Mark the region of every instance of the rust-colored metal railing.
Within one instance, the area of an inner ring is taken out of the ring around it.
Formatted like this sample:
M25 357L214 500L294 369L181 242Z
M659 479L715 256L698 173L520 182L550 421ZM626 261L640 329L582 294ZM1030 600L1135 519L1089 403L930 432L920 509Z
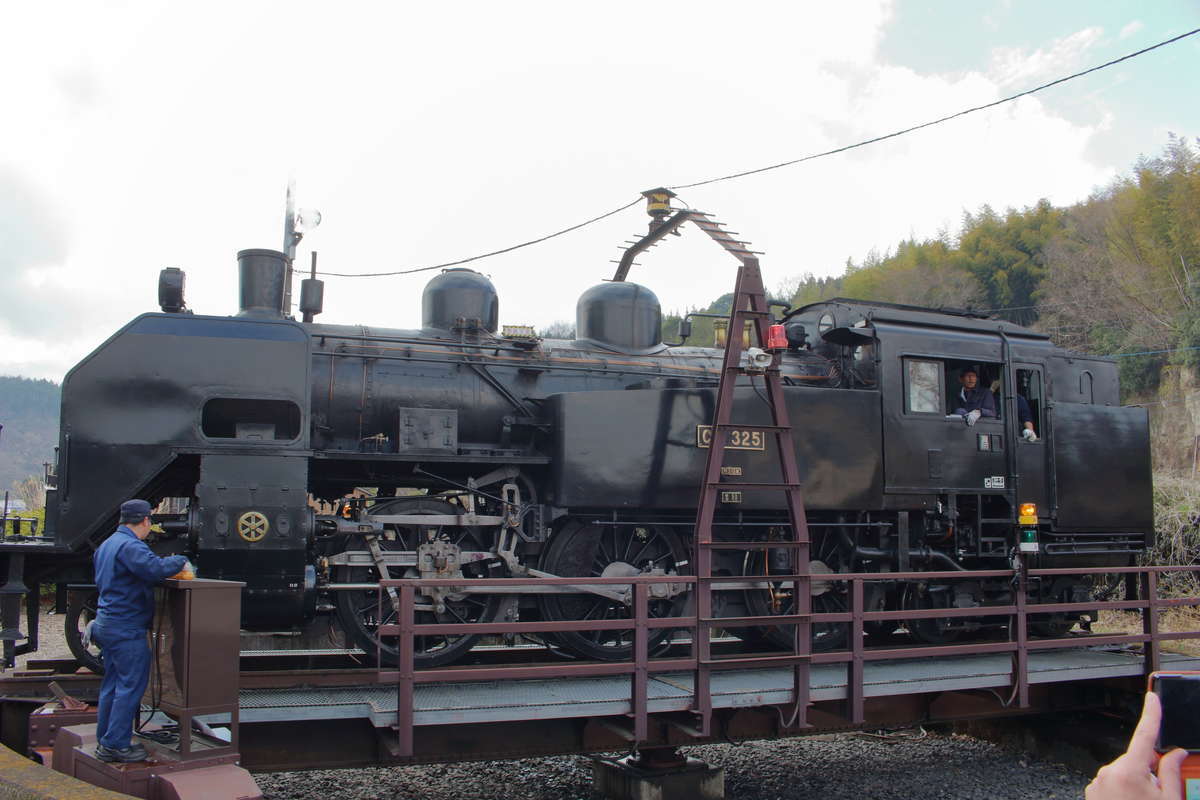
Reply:
M379 590L380 620L392 601L383 592L389 587L396 588L399 610L396 623L378 626L377 636L399 636L397 669L379 671L380 683L396 682L398 689L398 754L413 755L414 688L417 684L456 681L503 680L630 675L635 741L645 741L648 730L648 684L650 672L695 670L695 656L684 658L649 658L650 630L688 628L695 630L697 617L650 617L649 612L649 586L666 582L662 575L627 578L508 578L469 580L471 587L528 585L549 586L632 586L632 616L628 619L601 620L420 624L415 623L415 593L418 587L460 587L464 581L452 579L409 579L381 581ZM482 667L446 667L415 670L415 636L490 635L633 629L632 659L628 661ZM669 583L695 585L692 576L670 576Z
M378 681L398 685L398 755L414 754L414 691L422 683L629 675L633 742L646 742L649 726L648 677L655 672L700 672L696 643L701 641L701 629L796 624L800 622L848 624L848 647L844 650L815 653L742 654L707 657L705 677L713 670L794 667L801 658L808 664L846 664L847 697L845 718L854 725L865 721L865 666L867 662L917 658L938 658L991 653L1010 653L1013 661L1009 707L1029 708L1029 654L1035 650L1142 644L1145 674L1160 668L1160 642L1200 638L1200 630L1163 633L1158 626L1162 609L1200 606L1200 598L1158 598L1158 576L1165 572L1200 572L1200 566L1154 566L1146 567L1072 568L889 573L852 573L827 576L846 587L850 607L845 611L761 617L701 618L696 616L650 617L649 587L666 582L663 576L477 579L468 581L472 587L628 585L633 590L630 619L465 623L415 623L416 593L421 587L454 587L463 585L463 579L410 579L381 581L379 593L380 620L392 603L384 589L395 588L400 609L395 623L379 625L379 637L398 636L397 668L379 670ZM632 655L627 661L415 669L414 661L416 636L486 635L598 630L633 630ZM914 580L956 581L1006 577L1014 583L1014 601L1007 605L879 611L865 611L865 586L868 582ZM953 644L865 648L864 627L869 622L910 622L922 619L1010 616L1009 635L1006 641L972 641ZM1082 574L1139 575L1139 599L1032 604L1027 598L1030 580ZM1141 611L1143 632L1127 634L1078 634L1067 637L1030 639L1029 615L1089 612L1103 610ZM692 646L688 656L651 657L649 649L651 630L690 629ZM790 575L711 577L724 585L795 581ZM697 729L707 731L711 709L700 702L709 689L693 685L693 711L699 717ZM697 587L696 576L672 576L668 582Z

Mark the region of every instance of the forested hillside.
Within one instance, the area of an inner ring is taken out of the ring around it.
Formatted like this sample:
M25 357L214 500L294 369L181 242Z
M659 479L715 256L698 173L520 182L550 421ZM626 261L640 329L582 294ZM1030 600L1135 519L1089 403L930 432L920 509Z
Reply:
M0 498L5 490L13 490L15 483L31 475L43 476L43 462L51 461L58 437L60 386L52 381L0 376L0 425L4 426L0 434Z

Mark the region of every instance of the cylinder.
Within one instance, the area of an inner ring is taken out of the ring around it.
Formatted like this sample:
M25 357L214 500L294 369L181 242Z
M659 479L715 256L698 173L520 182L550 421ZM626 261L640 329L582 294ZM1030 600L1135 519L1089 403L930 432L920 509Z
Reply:
M287 266L285 255L278 251L263 249L247 249L237 253L240 286L239 317L281 318L285 316L284 301L286 284Z

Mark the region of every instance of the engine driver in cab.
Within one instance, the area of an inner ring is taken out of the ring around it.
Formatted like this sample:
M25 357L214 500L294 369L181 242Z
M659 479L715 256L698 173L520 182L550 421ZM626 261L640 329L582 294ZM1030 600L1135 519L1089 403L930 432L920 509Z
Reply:
M968 425L972 425L981 417L996 418L995 400L991 392L985 387L979 385L979 377L975 368L968 366L961 370L959 376L961 387L956 399L956 406L953 413L964 416Z

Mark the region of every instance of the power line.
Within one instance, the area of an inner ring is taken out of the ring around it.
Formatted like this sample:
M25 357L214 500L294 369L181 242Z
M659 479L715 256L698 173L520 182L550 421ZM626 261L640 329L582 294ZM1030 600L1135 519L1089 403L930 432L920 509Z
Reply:
M1054 308L1077 306L1093 306L1095 302L1083 301L1059 301L1048 303L1041 303L1023 306L1009 307L1002 307L987 309L980 309L978 313L991 314L1006 311L1029 310L1042 310ZM1155 294L1160 294L1179 291L1179 287L1169 286L1142 291L1122 293L1124 298L1140 297Z
M943 123L959 117L998 106L1106 68L1199 33L1199 28L1079 72L1043 84L1028 90L985 104L965 109L952 114L903 129L830 150L771 165L696 182L668 187L673 190L687 189L765 172L848 151Z
M1186 405L1188 401L1186 400L1177 400L1175 401L1149 401L1129 404L1127 407L1142 407L1147 408L1153 406L1159 406L1163 407L1179 405Z
M1118 358L1148 355L1163 354L1186 351L1191 351L1200 350L1200 346L1188 346L1184 347L1142 351L1138 352L1108 354L1107 357Z
M761 173L852 150L940 124L966 115L998 106L1109 67L1189 37L1200 32L1198 28L1088 69L1065 76L1030 89L989 103L973 107L933 120L841 147L776 164L695 182L670 186L672 190L688 189ZM579 223L543 236L493 251L441 264L385 272L357 273L318 272L319 275L334 277L379 277L401 275L434 270L465 264L541 243L577 230L617 214L637 204L643 198L639 197L629 203Z
M449 262L428 266L395 271L368 273L352 273L320 272L316 273L324 276L347 277L378 277L408 274L450 267L463 264L506 253L552 239L612 216L633 206L642 201L644 197L640 196L624 205L572 226L557 231L538 238L486 253Z

